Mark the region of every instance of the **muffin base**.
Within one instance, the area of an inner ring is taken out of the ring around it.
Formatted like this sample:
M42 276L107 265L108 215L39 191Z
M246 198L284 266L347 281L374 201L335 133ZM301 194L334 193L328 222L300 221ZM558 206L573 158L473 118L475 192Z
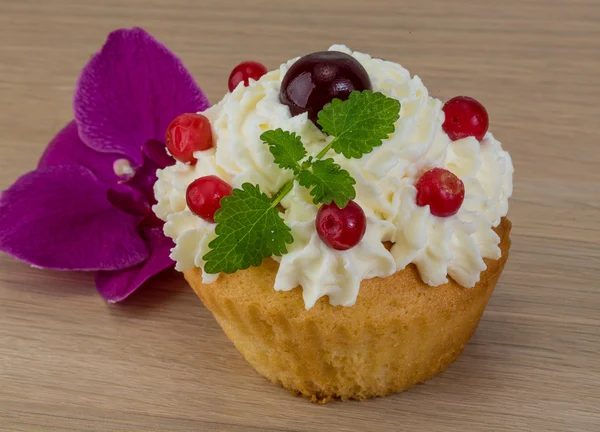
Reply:
M500 237L501 259L485 260L487 268L474 288L463 288L451 279L446 285L432 287L423 283L415 266L411 265L389 277L362 281L356 305L349 307L332 307L324 296L309 311L305 310L300 287L286 293L273 290L278 264L269 258L260 266L222 276L213 284L202 284L201 269L186 270L185 277L239 351L258 372L269 380L318 403L324 403L334 399L362 399L403 391L436 375L457 359L474 332L508 257L511 223L505 217L496 231Z

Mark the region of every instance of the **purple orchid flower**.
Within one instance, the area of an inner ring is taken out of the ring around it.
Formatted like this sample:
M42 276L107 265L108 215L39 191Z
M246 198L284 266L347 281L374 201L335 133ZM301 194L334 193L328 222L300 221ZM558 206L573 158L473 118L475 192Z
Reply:
M168 124L179 114L205 110L209 105L207 98L178 58L141 28L117 30L109 35L103 48L92 57L80 76L74 96L74 119L50 143L40 160L37 169L19 178L0 198L0 250L34 266L48 269L96 271L96 288L110 303L124 299L149 278L173 265L169 255L173 244L162 232L162 223L151 211L156 170L175 162L167 153L163 141Z

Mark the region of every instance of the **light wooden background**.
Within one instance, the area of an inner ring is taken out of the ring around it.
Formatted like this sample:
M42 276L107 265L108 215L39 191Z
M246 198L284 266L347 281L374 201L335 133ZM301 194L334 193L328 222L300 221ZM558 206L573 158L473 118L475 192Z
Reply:
M9 186L17 176L33 168L47 141L71 118L71 96L80 69L113 28L136 25L145 27L180 55L214 103L227 91L227 77L233 65L246 58L260 61L272 68L291 57L327 48L331 43L345 43L354 49L399 62L422 78L432 94L444 99L463 93L480 99L491 113L491 129L513 155L516 171L510 215L514 225L511 258L474 338L461 357L445 374L407 393L361 403L351 402L317 406L292 396L257 375L231 345L202 303L176 274L161 276L120 306L109 306L96 294L90 275L35 270L4 255L0 256L0 431L249 431L589 431L600 431L600 24L599 0L433 0L304 0L300 1L160 0L0 0L0 190Z

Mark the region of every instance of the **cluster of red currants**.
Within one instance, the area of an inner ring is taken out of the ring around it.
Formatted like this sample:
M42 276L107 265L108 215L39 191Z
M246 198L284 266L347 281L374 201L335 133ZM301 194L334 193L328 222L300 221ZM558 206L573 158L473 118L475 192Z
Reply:
M284 77L280 92L280 101L288 106L292 116L307 112L308 118L318 127L317 118L319 111L334 98L346 100L353 91L371 90L371 83L367 72L357 60L344 53L333 51L311 53L293 64ZM316 220L316 229L323 242L336 250L346 250L358 245L366 230L366 217L361 207L352 200L342 210L334 203L320 206ZM422 174L415 186L417 190L416 204L420 206L429 205L432 215L446 217L456 214L463 203L465 191L463 182L451 172L442 168L434 168ZM182 163L196 164L193 152L210 149L214 144L209 120L201 114L182 114L171 123L166 132L166 144L170 153ZM472 136L481 141L487 131L489 122L488 115L482 104L472 98L460 96L450 99L444 106L445 120L442 126L452 141ZM187 204L191 212L208 221L213 222L215 213L220 207L220 201L225 196L231 195L232 187L221 179L212 175L196 179L188 187L186 194ZM229 78L229 90L234 91L240 83L247 87L251 80L259 80L268 70L260 63L249 61L236 65Z

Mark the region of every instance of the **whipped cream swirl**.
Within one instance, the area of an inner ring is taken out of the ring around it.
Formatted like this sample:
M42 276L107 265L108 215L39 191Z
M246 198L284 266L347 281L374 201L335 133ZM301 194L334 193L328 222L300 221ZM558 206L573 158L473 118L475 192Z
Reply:
M425 284L434 286L446 283L449 276L464 287L474 287L485 267L484 258L499 259L499 237L492 230L508 212L508 199L512 193L513 164L509 155L489 131L481 143L472 137L452 142L441 128L444 118L441 101L431 97L418 76L411 77L408 71L397 64L352 51L342 45L334 45L329 49L347 53L357 59L368 72L374 90L401 101L400 119L395 123L395 131L382 145L360 159L348 159L331 151L327 154L349 172L356 181L356 201L367 215L367 231L360 243L352 249L341 251L330 249L320 240L315 227L316 208L307 190L297 184L281 203L285 210L282 216L292 231L294 242L283 257L274 257L279 263L274 289L285 291L301 286L306 309L310 309L321 296L328 296L332 305L352 306L356 301L361 281L375 277L387 277L414 262ZM211 121L215 147L196 153L197 165L187 165L179 162L158 172L155 193L158 203L153 207L156 215L165 221L164 232L176 242L171 256L176 262L176 270L183 271L204 265L203 256L210 250L208 245L215 236L215 225L192 214L185 204L186 187L196 178L215 174L236 188L247 182L258 184L263 192L272 196L292 177L292 173L279 168L260 136L266 130L280 128L300 135L309 154L314 156L327 144L328 138L308 120L306 113L292 117L287 106L279 102L280 83L295 58L246 87L240 85L220 102L202 113ZM442 219L431 214L428 207L417 206L415 185L422 173L434 167L446 168L462 179L465 186L465 198L458 214ZM214 282L220 276L203 272L203 283ZM394 242L389 251L383 242Z

